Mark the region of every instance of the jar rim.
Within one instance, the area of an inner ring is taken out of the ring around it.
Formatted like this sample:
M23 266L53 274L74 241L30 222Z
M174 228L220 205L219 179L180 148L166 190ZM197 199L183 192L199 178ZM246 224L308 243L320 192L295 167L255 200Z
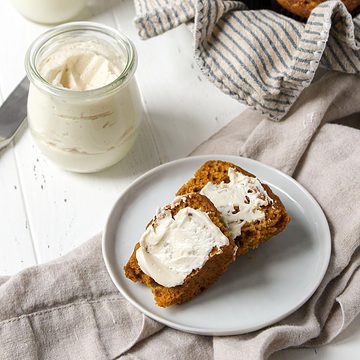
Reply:
M34 40L27 51L25 58L25 69L29 80L40 88L55 95L80 97L85 96L97 96L111 93L117 90L128 82L134 73L137 67L137 53L134 44L125 34L118 30L108 26L94 22L83 21L72 22L57 26L43 33ZM39 52L46 44L50 40L59 35L81 30L88 30L101 33L111 37L123 45L124 45L127 55L126 63L124 68L117 78L108 84L94 89L79 91L56 86L47 81L40 73L37 69L36 64L37 56Z

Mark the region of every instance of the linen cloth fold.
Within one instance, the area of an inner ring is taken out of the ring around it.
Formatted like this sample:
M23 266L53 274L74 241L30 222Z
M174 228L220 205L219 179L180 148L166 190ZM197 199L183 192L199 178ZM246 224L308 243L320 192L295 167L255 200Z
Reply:
M119 294L106 271L101 252L100 236L95 237L67 255L50 263L27 269L14 276L0 278L0 359L155 359L159 358L184 359L214 359L218 360L240 358L252 360L266 359L274 352L290 347L308 347L326 344L344 330L360 311L360 198L360 117L360 88L359 77L334 72L326 75L304 91L283 122L273 122L251 110L247 110L211 138L196 149L194 154L220 153L247 156L265 162L293 176L310 191L323 208L330 225L332 240L332 255L327 273L314 295L297 311L283 320L269 327L245 335L224 337L208 337L189 334L166 327L145 316L131 305ZM332 123L356 113L355 121L359 129Z
M214 83L220 90L274 120L279 120L286 114L301 92L310 84L319 65L328 69L349 73L360 73L360 15L352 18L341 1L327 1L316 7L307 21L303 23L268 9L256 10L249 10L244 1L212 0L135 0L137 16L135 23L142 38L146 39L163 33L184 23L191 23L194 36L194 56L199 66L210 81ZM263 7L268 7L269 1L265 1Z

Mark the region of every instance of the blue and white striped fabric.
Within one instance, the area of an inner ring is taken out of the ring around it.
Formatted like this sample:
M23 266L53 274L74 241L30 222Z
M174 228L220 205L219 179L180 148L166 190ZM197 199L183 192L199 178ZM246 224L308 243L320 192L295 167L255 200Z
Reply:
M199 66L209 79L224 92L274 120L280 120L288 111L303 89L310 84L319 65L326 68L347 73L360 73L360 16L352 18L341 1L325 1L314 10L306 23L302 23L270 10L250 10L240 1L218 0L135 0L137 15L135 22L139 30L139 35L145 39L158 35L182 24L192 22L195 36L195 57Z

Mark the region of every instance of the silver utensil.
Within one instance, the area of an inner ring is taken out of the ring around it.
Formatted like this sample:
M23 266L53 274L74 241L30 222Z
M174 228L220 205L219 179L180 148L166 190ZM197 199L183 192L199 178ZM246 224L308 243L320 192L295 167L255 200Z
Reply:
M26 76L17 86L14 90L5 101L0 108L0 149L4 148L9 144L20 127L20 126L26 117L27 111L27 101L29 86L29 81Z

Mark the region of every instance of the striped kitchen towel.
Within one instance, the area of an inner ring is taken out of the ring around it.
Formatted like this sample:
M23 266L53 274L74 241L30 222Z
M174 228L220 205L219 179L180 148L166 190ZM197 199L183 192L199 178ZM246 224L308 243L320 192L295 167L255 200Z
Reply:
M215 0L135 0L137 16L135 22L141 38L146 39L163 33L184 23L193 23L195 46L195 60L209 80L225 93L274 120L280 120L287 112L305 87L310 84L319 65L328 69L355 74L360 73L360 14L353 19L341 1L325 1L314 10L305 24L271 10L251 10L241 1Z

